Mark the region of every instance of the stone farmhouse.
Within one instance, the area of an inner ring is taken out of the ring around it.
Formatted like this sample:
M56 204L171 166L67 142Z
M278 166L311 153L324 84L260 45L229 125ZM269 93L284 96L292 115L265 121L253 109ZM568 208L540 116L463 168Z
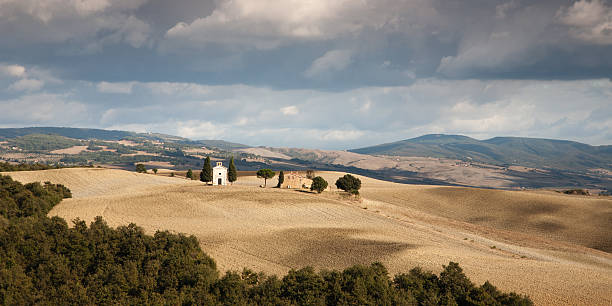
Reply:
M215 185L220 185L224 186L227 185L228 175L228 169L222 165L222 162L217 162L216 166L212 169L213 174L213 178L212 183L215 187Z
M280 188L289 189L291 189L310 188L312 183L312 180L308 178L304 175L297 173L299 172L291 171L293 172L286 173L284 176L284 180L283 184L281 184Z

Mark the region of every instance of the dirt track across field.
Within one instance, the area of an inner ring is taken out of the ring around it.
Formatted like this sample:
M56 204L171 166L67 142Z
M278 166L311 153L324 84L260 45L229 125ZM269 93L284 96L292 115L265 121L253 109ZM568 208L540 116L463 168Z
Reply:
M196 181L116 170L86 168L7 173L20 182L47 181L64 184L73 190L74 198L65 200L49 213L71 220L77 217L89 221L99 214L113 227L134 222L150 233L160 230L192 234L198 238L204 251L214 257L221 270L247 268L279 274L308 265L318 268L342 268L359 263L383 262L393 274L407 271L417 265L438 273L449 261L458 262L473 281L481 285L487 279L503 290L511 290L530 295L537 304L612 304L612 257L610 253L612 232L612 200L598 197L569 196L548 192L505 191L450 187L403 185L361 177L363 184L361 200L355 200L334 189L319 195L304 191L257 187L263 182L255 177L241 177L233 186L211 187ZM331 185L343 173L319 172ZM268 180L268 186L275 186L275 180Z

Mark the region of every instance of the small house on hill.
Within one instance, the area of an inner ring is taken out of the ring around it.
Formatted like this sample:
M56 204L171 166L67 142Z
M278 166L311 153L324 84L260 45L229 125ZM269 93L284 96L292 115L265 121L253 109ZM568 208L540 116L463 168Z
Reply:
M286 174L285 174L283 183L281 184L280 188L290 189L293 188L310 188L312 183L312 180L308 178L304 175L298 173L298 172L293 171Z
M213 175L213 182L212 180L213 185L227 185L228 169L222 165L222 162L217 162L217 165L212 169Z

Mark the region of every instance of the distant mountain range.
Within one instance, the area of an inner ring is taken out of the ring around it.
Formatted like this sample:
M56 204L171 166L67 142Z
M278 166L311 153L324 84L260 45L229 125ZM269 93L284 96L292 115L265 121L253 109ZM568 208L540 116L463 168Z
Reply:
M150 166L178 170L197 169L202 167L203 158L208 156L216 160L228 160L233 156L240 170L249 171L267 168L278 170L321 170L349 172L402 183L469 186L496 188L589 188L593 190L612 190L612 146L593 146L572 141L511 137L498 137L481 141L466 136L433 134L386 144L346 151L341 151L291 148L256 147L220 140L195 140L164 134L95 129L56 127L0 128L0 160L12 162L37 162L70 165L95 164L133 170L136 163L144 163Z
M477 161L497 165L519 165L531 167L580 170L597 168L612 169L612 145L594 146L573 141L516 137L497 137L481 141L473 138L458 135L431 134L410 139L352 150L350 152L373 155L434 157Z
M138 138L150 140L166 141L170 141L182 143L186 143L208 147L218 148L224 150L228 150L242 148L247 148L250 146L241 144L229 142L221 140L192 140L178 136L156 133L139 133L126 131L82 128L55 127L28 127L24 128L0 128L0 139L7 139L34 134L51 134L76 139L89 140L94 139L111 141L131 138Z

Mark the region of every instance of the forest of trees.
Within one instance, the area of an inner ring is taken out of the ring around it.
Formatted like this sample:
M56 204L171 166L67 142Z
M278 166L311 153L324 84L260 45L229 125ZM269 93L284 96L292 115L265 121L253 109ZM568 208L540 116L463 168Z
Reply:
M55 169L66 168L83 167L87 167L91 168L94 165L78 166L54 165L50 165L37 163L29 164L27 163L13 164L6 162L0 162L0 172L24 171L33 171L42 170Z
M47 218L48 211L72 193L62 185L33 183L24 185L6 176L0 176L0 305L59 304L158 304L181 305L207 304L238 305L375 305L531 305L529 298L512 293L502 293L489 283L477 287L468 279L457 264L450 262L438 276L418 268L391 278L383 265L378 263L367 266L354 266L342 271L315 271L309 267L290 271L285 277L268 276L248 270L220 274L213 259L202 251L196 238L159 231L153 236L144 234L143 230L133 224L112 229L98 216L88 227L84 221L75 220L70 228L64 219L57 217Z
M23 163L19 164L12 164L5 162L0 162L0 172L19 171L43 170L57 168L55 167L44 164L34 163L36 164L27 164Z

